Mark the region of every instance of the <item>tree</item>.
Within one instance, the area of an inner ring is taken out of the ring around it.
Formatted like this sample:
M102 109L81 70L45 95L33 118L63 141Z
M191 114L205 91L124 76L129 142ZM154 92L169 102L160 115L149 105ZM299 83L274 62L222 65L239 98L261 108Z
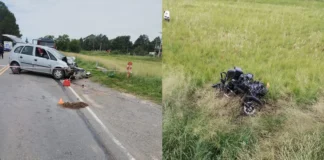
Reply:
M83 39L82 48L86 50L94 50L95 48L95 43L97 43L96 40L96 36L92 34L88 36Z
M152 51L158 52L158 51L160 48L161 42L161 38L160 37L156 37L153 41L150 42L149 49L150 53Z
M97 46L99 50L106 50L110 49L110 47L109 49L110 45L108 37L105 35L100 34L100 36L99 34L96 38L96 41L98 45L99 46Z
M81 48L79 40L74 39L72 40L71 41L69 45L69 48L71 52L79 53L81 50Z
M20 33L19 26L16 22L16 19L13 13L9 11L6 5L1 1L0 2L0 35L5 34L9 34L14 35L18 37L20 37L23 35ZM2 41L2 36L0 36L0 41Z
M50 39L54 40L55 38L55 36L51 35L47 35L43 37L49 39Z
M68 35L64 34L64 35L58 37L55 41L57 49L60 50L66 51L70 48L69 47L70 40Z
M82 39L81 37L80 42L82 49L87 50L106 50L110 49L111 45L109 40L107 36L102 34L96 35L92 34Z
M130 40L131 37L129 36L120 36L116 37L117 38L111 40L111 48L112 50L116 50L120 52L121 53L125 53L123 54L130 52L132 49L132 42Z
M83 47L83 38L80 38L79 41L81 49L85 49Z
M148 53L147 52L142 46L138 46L134 49L133 53L134 51L135 55L142 55L142 56Z
M144 51L148 53L149 51L150 45L150 41L147 35L143 34L144 35L140 35L138 39L134 42L133 48L137 48L137 47L141 46L141 47Z

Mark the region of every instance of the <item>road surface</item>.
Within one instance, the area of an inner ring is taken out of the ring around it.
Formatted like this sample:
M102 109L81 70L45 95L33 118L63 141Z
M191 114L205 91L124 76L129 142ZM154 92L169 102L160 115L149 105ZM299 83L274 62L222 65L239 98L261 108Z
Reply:
M8 53L5 53L5 58L0 60L0 152L0 160L18 160L22 159L27 160L76 160L131 159L141 160L150 159L162 159L162 112L160 106L143 101L131 96L117 92L108 88L105 88L88 80L76 81L70 88L62 86L61 81L56 81L49 76L27 72L16 75L12 74L11 70L4 66L8 64ZM65 102L84 101L91 106L83 109L77 110L62 108L57 103L61 97ZM81 87L82 83L85 87Z

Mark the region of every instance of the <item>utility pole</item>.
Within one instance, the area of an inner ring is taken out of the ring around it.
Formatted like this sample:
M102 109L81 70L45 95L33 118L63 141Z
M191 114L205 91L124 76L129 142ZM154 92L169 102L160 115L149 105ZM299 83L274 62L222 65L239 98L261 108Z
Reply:
M94 49L94 38L93 40L93 51Z
M157 40L156 42L155 47L154 53L155 51L154 58L156 55L156 49L160 49L156 46L159 46L157 44Z
M161 57L161 53L162 45L162 41L161 39L159 50L158 57Z
M161 53L162 45L162 36L161 37L161 38L159 50L158 57L161 57ZM161 33L163 32L159 32L161 35L163 34Z

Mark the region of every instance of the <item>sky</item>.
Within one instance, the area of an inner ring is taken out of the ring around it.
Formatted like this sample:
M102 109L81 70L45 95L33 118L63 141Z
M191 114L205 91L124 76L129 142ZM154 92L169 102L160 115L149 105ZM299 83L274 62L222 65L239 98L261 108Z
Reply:
M59 35L67 34L70 38L77 39L93 34L97 35L102 34L106 35L109 39L124 35L130 35L133 42L142 34L148 35L149 39L152 40L157 36L161 37L163 12L162 11L162 0L2 0L8 8L15 16L21 32L24 41L27 37L29 41L48 35L54 35L56 38Z

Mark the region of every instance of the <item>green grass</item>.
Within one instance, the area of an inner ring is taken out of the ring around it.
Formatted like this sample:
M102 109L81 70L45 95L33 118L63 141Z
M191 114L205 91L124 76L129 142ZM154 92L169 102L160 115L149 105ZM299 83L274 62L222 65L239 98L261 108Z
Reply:
M222 0L217 1L209 0L181 0L177 1L165 0L162 8L171 12L171 23L163 22L163 42L164 46L163 69L163 101L164 105L163 130L163 159L311 159L323 159L324 155L321 151L324 147L323 98L323 91L324 73L322 75L324 55L324 22L324 1L300 0ZM246 117L238 116L239 112L238 104L228 100L214 98L214 91L210 89L211 84L218 82L220 78L219 73L232 68L239 65L245 72L254 73L255 79L270 84L270 89L266 99L272 103L254 117Z
M129 61L130 59L133 60L147 61L156 62L161 62L161 58L154 58L151 56L134 56L130 55L116 54L108 53L104 51L81 51L80 54L96 56L108 56L112 58L114 58L120 60L124 60Z
M228 2L222 1L216 2L206 1L193 1L165 2L165 4L172 3L177 5L167 5L173 15L172 23L164 23L163 34L164 32L164 45L166 53L163 60L169 66L183 65L186 69L186 73L196 80L198 84L210 83L219 81L219 73L235 66L241 67L244 71L254 73L256 78L265 82L269 82L272 87L269 94L269 98L276 99L284 97L287 98L293 97L297 102L304 103L309 103L314 102L323 90L321 83L324 79L324 74L321 73L324 68L322 62L324 59L324 40L322 31L324 31L324 24L322 20L324 16L322 9L299 7L286 5L282 6L266 4L237 2Z
M133 62L132 71L134 75L143 76L153 76L162 77L162 70L161 65L162 67L162 62L160 58L148 57L137 56L117 55L105 55L100 52L97 55L97 52L90 53L84 54L80 54L68 52L63 52L65 55L70 56L75 56L76 58L80 58L86 60L90 62L97 62L102 64L101 68L102 67L104 67L117 70L120 72L124 72L128 71L126 69L128 62Z
M109 87L117 89L120 91L133 94L142 98L154 101L155 103L162 104L162 88L161 61L156 61L154 60L150 61L143 57L127 56L117 56L103 55L99 56L95 54L84 55L80 54L64 52L67 56L75 56L77 60L78 65L83 68L91 72L92 76L90 79L95 82L103 84ZM131 77L127 78L126 68L128 61L133 61L133 73ZM96 68L96 62L99 61L98 65L107 69L108 71L105 73L101 71ZM109 77L109 74L113 72L114 73L114 77ZM112 71L116 70L116 72Z

